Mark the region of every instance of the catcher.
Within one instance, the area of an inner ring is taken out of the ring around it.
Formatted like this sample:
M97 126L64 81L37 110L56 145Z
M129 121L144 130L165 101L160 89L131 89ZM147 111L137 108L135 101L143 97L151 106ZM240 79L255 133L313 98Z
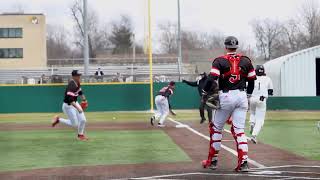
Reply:
M220 106L216 111L211 125L210 132L211 139L209 149L208 158L201 162L204 168L217 169L219 151L221 150L221 146L222 134L225 124L228 119L232 118L232 133L237 146L238 158L238 164L235 170L242 172L249 172L248 159L248 150L247 139L244 132L246 115L248 108L248 102L254 89L254 82L256 79L256 74L254 68L250 59L242 54L238 54L236 51L239 45L237 38L230 36L225 39L225 49L227 53L224 55L216 58L212 63L212 68L206 84L204 88L203 96L208 98L208 104L212 104L212 100L216 99L217 95L210 95L209 91L213 86L219 89L219 101ZM217 81L219 82L219 86L217 86Z
M78 71L79 70L73 70L71 74L72 74L72 78L69 82L65 92L64 102L62 106L62 109L69 119L64 119L57 116L54 117L52 123L52 127L54 127L61 122L62 123L64 124L78 129L78 140L83 141L89 140L88 139L84 134L85 126L86 122L86 118L83 111L88 107L88 104L86 98L83 93L80 83L81 75ZM77 101L78 96L80 96L82 101L80 105Z

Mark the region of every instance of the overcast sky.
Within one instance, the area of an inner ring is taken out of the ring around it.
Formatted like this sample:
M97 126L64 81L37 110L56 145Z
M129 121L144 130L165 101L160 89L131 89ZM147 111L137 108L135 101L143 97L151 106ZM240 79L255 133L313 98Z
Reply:
M234 35L238 37L241 42L254 47L254 37L250 25L253 19L260 18L268 18L281 20L285 20L296 16L300 6L307 0L181 0L181 18L182 28L189 30L194 30L207 32L218 31L226 35ZM19 7L23 7L26 13L44 13L47 18L47 23L52 24L61 24L69 30L72 31L73 26L69 10L70 5L73 0L1 0L0 12L10 12L15 10ZM145 24L146 4L147 0L88 0L89 6L98 13L100 20L109 22L123 14L127 14L131 16L134 24L135 32L141 41L144 36ZM169 20L175 22L177 21L177 0L152 0L152 22L154 39L159 33L156 28L156 24Z

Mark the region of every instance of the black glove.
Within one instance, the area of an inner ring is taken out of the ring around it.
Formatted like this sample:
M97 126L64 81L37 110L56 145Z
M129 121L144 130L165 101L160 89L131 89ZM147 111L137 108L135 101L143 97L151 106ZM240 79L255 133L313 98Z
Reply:
M260 101L264 101L265 97L264 96L260 96Z

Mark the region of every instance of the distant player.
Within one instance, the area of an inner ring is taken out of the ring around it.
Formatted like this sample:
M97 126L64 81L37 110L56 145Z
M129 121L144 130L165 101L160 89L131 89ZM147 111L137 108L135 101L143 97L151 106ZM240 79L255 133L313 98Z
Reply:
M271 79L265 74L265 70L263 65L258 65L256 68L257 79L255 82L255 87L251 98L250 99L250 133L252 134L251 141L256 144L257 142L257 137L263 126L265 118L266 110L266 104L268 97L273 95L273 85Z
M171 95L173 95L175 87L175 82L171 81L168 85L168 86L163 87L158 93L155 98L155 102L157 111L156 112L154 116L152 116L150 120L152 126L156 120L159 120L158 125L158 127L165 127L164 123L166 119L170 112L173 115L177 115L172 111L169 99Z
M236 53L238 46L238 42L237 38L231 36L226 38L224 43L227 53L226 55L216 58L213 62L211 72L208 78L208 80L204 89L204 96L210 96L207 91L213 87L218 86L216 81L219 80L219 94L220 108L216 110L213 120L210 134L212 138L210 144L208 156L207 160L202 161L203 168L217 169L218 155L221 148L222 133L225 123L232 116L232 132L236 142L238 155L238 164L235 170L237 171L246 172L249 170L248 163L248 148L247 139L244 132L246 115L248 108L248 98L250 98L254 88L254 82L256 78L256 74L250 59L243 55ZM248 87L246 84L248 81Z
M206 121L205 114L205 110L206 108L208 115L208 119L210 123L212 119L212 109L205 104L207 103L203 101L202 95L202 91L206 82L207 78L207 74L206 72L202 72L204 73L200 74L201 78L198 80L193 82L184 80L181 82L185 83L190 86L194 87L198 87L198 91L200 96L201 97L199 110L201 119L200 122L200 124L204 123Z
M60 116L55 116L52 123L52 127L55 127L58 123L62 123L69 126L76 128L77 128L78 138L79 140L84 141L89 139L84 135L84 133L86 122L86 118L83 111L87 106L87 103L86 98L81 88L80 82L81 74L78 73L78 70L73 70L72 73L72 78L69 82L64 95L65 95L64 100L62 107L63 112L67 115L68 119L64 119L59 117ZM78 95L79 97L80 96L82 101L81 106L77 101Z

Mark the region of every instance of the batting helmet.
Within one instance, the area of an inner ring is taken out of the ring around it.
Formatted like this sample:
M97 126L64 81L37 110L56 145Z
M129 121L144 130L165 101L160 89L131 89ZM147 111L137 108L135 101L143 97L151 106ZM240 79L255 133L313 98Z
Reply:
M256 75L261 76L265 75L265 70L263 65L257 65L256 68Z
M228 36L225 40L224 44L227 49L237 49L239 45L238 39L236 37L232 36Z
M175 86L175 82L174 81L170 81L169 84L169 86Z

